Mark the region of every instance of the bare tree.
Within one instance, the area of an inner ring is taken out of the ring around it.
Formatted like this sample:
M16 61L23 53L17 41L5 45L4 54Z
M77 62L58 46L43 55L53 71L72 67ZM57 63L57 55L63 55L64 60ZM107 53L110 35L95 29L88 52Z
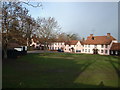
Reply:
M68 41L73 40L80 40L80 36L79 38L78 34L72 33L68 33L67 36Z
M42 7L42 2L38 2L36 5L30 4L30 0L27 2L23 2L25 1L21 2L29 6L31 6L37 8L38 7Z
M79 38L78 34L70 33L60 33L57 38L58 41L67 41L76 40L80 40L80 36Z
M54 18L50 17L48 18L37 18L38 27L37 32L38 37L42 39L42 43L44 44L45 48L46 49L47 49L49 44L50 44L50 42L55 40L58 34L58 33L60 30L61 29L57 22Z
M26 42L28 38L28 45L29 47L29 43L31 35L35 29L34 26L35 28L35 20L29 15L28 14L28 10L26 8L22 7L22 5L23 3L33 7L41 7L42 4L40 2L40 4L38 3L37 5L33 5L28 2L2 2L2 46L4 53L4 58L7 58L7 54L8 44L13 41L21 45L22 44L24 43L26 46L27 42Z
M8 44L13 41L20 44L23 44L23 41L25 41L24 39L24 35L25 29L24 29L25 27L24 22L26 22L26 17L28 17L28 10L25 8L23 8L20 2L3 2L2 13L2 45L4 53L4 58L7 58L7 54Z
M36 25L37 25L35 20L33 20L35 19L29 16L26 18L26 20L25 25L26 23L25 28L26 26L25 30L26 28L24 35L25 33L25 36L27 40L28 51L30 49L31 37L34 33L36 29Z

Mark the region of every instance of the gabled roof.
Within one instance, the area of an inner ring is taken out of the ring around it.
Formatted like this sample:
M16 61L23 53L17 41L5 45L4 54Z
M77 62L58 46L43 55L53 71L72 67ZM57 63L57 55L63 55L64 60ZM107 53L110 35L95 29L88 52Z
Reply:
M93 44L91 45L100 44L109 44L113 41L111 40L117 40L113 37L111 36L107 37L109 36L89 36L88 35L87 40L84 41L83 44Z
M62 43L66 41L64 41L52 41L52 43Z
M79 40L73 40L71 41L66 41L65 44L68 45L66 44L71 45L76 45L78 41Z
M60 43L64 42L66 46L67 45L76 45L77 44L79 40L73 40L69 41L54 41L51 43ZM81 40L80 43L82 44Z
M120 43L113 43L110 50L120 50Z

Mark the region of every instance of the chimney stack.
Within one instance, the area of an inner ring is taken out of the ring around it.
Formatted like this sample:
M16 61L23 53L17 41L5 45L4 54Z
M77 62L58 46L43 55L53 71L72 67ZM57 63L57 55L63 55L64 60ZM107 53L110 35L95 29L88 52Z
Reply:
M90 34L90 37L93 37L93 34Z
M82 38L82 41L85 41L85 38Z
M107 37L110 37L112 35L109 33L107 33Z

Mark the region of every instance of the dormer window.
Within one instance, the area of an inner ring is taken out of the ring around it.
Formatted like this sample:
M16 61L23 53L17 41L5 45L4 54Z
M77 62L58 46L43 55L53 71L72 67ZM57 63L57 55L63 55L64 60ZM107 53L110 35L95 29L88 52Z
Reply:
M94 37L92 37L92 40L94 40Z
M104 46L107 48L107 45Z
M102 48L105 46L102 44L101 47Z

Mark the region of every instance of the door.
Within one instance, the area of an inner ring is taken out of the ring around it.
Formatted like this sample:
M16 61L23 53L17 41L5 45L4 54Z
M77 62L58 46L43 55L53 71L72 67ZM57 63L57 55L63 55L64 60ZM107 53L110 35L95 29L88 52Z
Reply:
M96 49L93 49L93 54L98 54L98 49L94 48Z

